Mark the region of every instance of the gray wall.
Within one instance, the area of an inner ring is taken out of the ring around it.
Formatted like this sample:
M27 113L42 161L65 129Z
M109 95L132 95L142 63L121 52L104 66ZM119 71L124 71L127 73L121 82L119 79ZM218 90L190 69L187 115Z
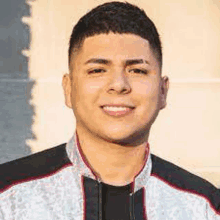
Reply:
M22 157L31 154L30 147L26 144L26 140L35 138L31 128L34 112L34 106L30 105L31 97L31 92L35 82L30 81L28 67L29 58L22 54L22 50L26 50L30 49L31 31L27 24L22 23L22 16L28 17L31 16L31 9L25 0L1 0L0 7L0 83L0 163L2 163Z

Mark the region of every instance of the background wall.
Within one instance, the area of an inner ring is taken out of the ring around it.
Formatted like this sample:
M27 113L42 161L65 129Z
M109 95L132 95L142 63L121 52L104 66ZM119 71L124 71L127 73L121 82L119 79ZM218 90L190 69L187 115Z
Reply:
M0 27L1 35L0 42L4 49L0 54L2 57L0 75L0 101L1 107L0 118L1 122L0 129L1 144L0 149L0 159L1 163L66 142L71 138L75 128L75 121L72 111L65 106L61 83L62 75L68 71L67 53L69 36L73 27L81 16L97 5L108 1L94 0L83 0L79 1L69 0L38 0L32 1L12 0L8 1L4 0L0 11L6 11L14 17L15 11L20 15L12 23L5 23ZM208 180L220 188L220 61L220 4L219 0L171 0L165 1L157 0L153 1L147 0L129 0L130 3L136 4L145 10L148 15L155 23L161 35L163 45L164 61L163 74L169 76L171 81L167 108L162 110L151 131L150 144L152 153L170 161ZM20 53L13 52L13 54L6 55L8 51L16 51L16 45L21 45L19 49ZM15 9L15 3L20 2L22 6ZM20 37L15 33L22 30ZM25 6L27 10L21 8ZM12 68L13 64L17 68ZM20 95L20 99L15 95Z
M35 137L31 129L34 113L34 106L30 103L31 99L31 92L35 81L30 81L29 63L30 57L24 53L30 49L31 39L31 28L29 25L22 22L22 17L32 17L31 8L25 0L1 0L0 5L0 163L2 163L13 159L27 155L31 153L31 147L26 142L27 139L34 139Z

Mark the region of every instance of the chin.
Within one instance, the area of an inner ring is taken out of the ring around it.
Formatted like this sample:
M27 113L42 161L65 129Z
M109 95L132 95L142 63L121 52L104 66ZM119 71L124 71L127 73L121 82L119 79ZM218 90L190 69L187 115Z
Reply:
M127 132L127 133L120 131L113 133L114 132L110 132L104 137L102 137L105 141L117 144L127 146L125 145L136 146L142 144L147 141L148 135L148 134L145 129L145 132L139 132L141 131L135 132Z

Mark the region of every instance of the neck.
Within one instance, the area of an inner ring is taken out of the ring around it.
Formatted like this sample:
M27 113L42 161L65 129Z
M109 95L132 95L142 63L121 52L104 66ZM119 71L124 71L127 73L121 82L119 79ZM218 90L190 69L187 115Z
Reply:
M146 155L148 154L148 148L147 141L139 145L131 146L125 146L106 141L97 137L98 136L88 135L77 128L77 136L80 148L82 152L85 159L89 165L92 170L101 181L107 184L111 185L120 186L128 184L134 181L135 176L141 171L145 164Z

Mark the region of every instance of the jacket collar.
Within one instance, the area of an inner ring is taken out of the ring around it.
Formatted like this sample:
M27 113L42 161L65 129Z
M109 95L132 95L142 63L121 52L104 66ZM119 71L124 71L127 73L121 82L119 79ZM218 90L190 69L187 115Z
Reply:
M94 180L98 180L98 179L95 175L83 156L78 142L76 132L74 135L67 144L66 147L67 154L72 163L74 168L74 172L80 177L85 176ZM133 186L133 191L134 193L143 187L146 186L151 174L152 167L152 163L150 150L149 143L148 143L146 147L145 164L142 170L136 175L135 180Z

